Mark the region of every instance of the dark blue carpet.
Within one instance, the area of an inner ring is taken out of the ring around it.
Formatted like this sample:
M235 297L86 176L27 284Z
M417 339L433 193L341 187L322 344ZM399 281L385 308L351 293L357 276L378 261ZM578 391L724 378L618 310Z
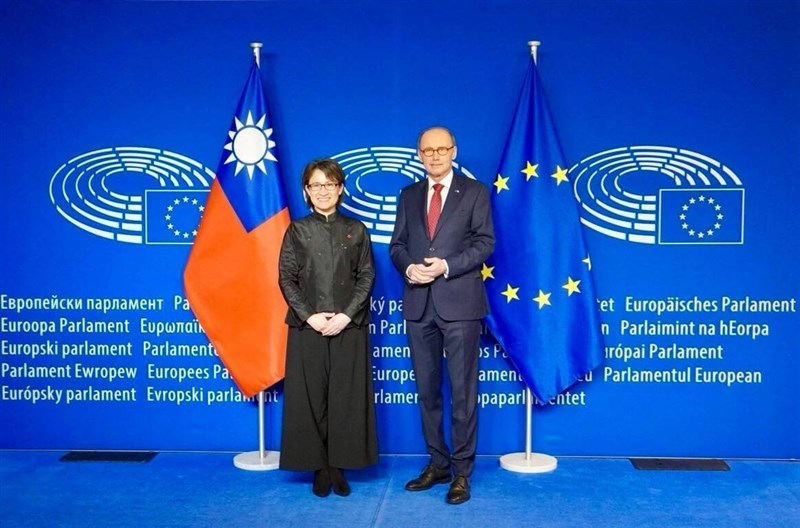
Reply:
M250 472L234 468L231 454L161 453L149 463L91 462L59 462L62 452L28 452L0 451L0 527L15 527L293 527L319 526L348 527L538 527L735 528L800 527L800 464L788 462L729 461L731 471L638 471L625 459L560 459L558 469L551 474L529 475L508 472L500 468L496 457L479 457L472 481L473 499L465 504L453 507L444 503L445 484L424 492L410 493L403 489L404 483L417 474L426 462L426 457L384 456L377 467L348 474L353 491L350 497L331 496L321 499L311 495L310 475L278 471Z

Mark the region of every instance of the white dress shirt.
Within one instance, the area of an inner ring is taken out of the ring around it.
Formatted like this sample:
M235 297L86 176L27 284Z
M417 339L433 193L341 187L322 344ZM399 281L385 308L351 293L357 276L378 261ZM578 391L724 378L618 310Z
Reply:
M441 195L442 209L443 210L453 179L453 172L451 169L447 175L438 182L435 182L432 178L427 177L428 188L426 204L426 212L430 208L430 204L434 191L433 186L437 183L441 183L443 187L440 192ZM449 272L449 267L446 260L442 259L445 266L445 270L443 274L444 278L448 278ZM406 270L406 277L409 277L409 270L411 266Z

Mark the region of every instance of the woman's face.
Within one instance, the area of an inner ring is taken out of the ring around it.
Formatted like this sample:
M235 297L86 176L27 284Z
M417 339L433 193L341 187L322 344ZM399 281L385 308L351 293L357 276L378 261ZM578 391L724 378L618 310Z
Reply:
M313 172L305 189L310 197L314 210L320 214L327 215L335 211L336 209L339 197L343 191L342 186L329 179L321 170L318 169Z

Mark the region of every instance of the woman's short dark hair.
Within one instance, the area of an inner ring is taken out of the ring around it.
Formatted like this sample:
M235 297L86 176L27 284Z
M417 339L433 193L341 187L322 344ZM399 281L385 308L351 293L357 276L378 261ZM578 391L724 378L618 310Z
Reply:
M342 186L344 185L345 177L343 170L336 160L327 158L310 161L305 167L302 174L302 188L306 191L305 195L307 204L313 208L313 205L306 187L308 185L313 174L317 170L321 171L326 176L327 180L337 183ZM344 193L342 192L338 197L337 206L343 201Z

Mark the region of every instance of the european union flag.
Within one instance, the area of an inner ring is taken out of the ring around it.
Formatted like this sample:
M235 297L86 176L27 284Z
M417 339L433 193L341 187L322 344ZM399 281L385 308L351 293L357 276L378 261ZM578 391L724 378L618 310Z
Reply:
M744 188L712 188L690 187L681 189L661 189L659 195L659 244L742 244L744 231Z
M192 244L197 234L198 225L203 213L205 203L209 192L207 189L201 190L175 189L153 189L145 191L144 204L145 244Z
M496 339L511 359L538 402L544 404L572 385L582 376L602 363L603 344L589 257L585 248L578 210L564 158L544 95L536 65L531 61L492 192L496 245L492 259L484 265L483 274L491 309L487 322Z

